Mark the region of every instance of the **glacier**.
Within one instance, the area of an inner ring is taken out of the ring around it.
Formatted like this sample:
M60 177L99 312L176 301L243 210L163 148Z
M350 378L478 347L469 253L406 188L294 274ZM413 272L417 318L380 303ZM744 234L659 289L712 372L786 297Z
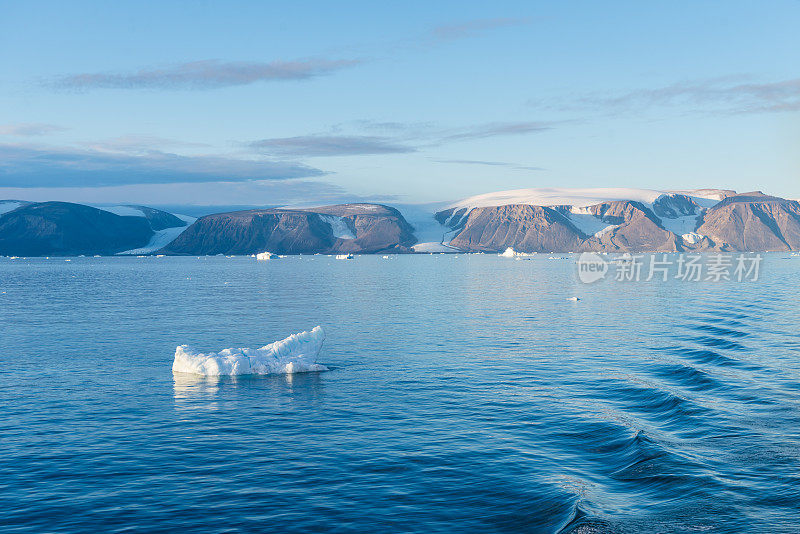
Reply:
M185 226L176 227L172 227L160 230L155 230L153 235L147 245L143 247L129 250L117 253L117 255L138 255L151 254L165 247L183 233L197 218L178 214L173 214L186 223Z
M191 349L186 345L177 346L172 368L173 372L209 376L287 374L305 372L327 371L328 367L316 363L316 359L320 352L325 338L325 333L321 326L316 326L312 330L298 333L260 348L229 348L216 353L200 353Z
M343 217L325 214L319 214L320 218L331 227L332 232L334 236L339 239L350 240L356 239L356 236L347 224Z

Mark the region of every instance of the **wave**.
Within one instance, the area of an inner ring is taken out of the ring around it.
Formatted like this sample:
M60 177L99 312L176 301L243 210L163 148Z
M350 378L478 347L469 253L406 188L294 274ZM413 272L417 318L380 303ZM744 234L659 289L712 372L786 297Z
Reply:
M708 373L691 365L685 365L675 362L667 362L656 365L652 372L661 379L671 381L678 385L692 390L707 391L719 389L723 389L727 387Z
M694 325L693 329L717 335L718 336L725 336L735 338L741 338L750 336L751 334L747 332L730 328L724 328L717 326L704 324L700 325Z
M186 345L177 346L172 368L173 372L210 376L231 375L258 375L324 371L329 370L326 366L316 363L316 359L322 347L325 337L324 331L319 325L309 331L301 332L259 348L229 348L216 353L203 353L195 352Z

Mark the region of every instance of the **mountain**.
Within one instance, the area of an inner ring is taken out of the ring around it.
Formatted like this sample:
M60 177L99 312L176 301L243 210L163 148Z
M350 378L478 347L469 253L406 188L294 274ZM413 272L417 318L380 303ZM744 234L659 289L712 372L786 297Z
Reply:
M737 194L728 190L697 190L676 192L639 189L527 189L484 194L457 202L436 213L435 218L447 232L443 244L470 252L503 250L509 246L520 252L602 251L615 252L671 252L693 250L761 251L800 249L800 203L758 193Z
M779 251L800 250L800 202L769 196L760 191L731 196L726 198L706 212L696 233L708 236L712 241L719 243L726 249L749 251Z
M187 221L169 213L140 206L116 206L108 208L101 208L66 202L42 202L0 201L0 255L13 255L20 256L116 254L139 248L145 250L155 239L187 227Z
M499 252L511 247L520 252L573 252L800 251L800 202L755 192L739 194L726 189L658 190L627 188L597 188L581 189L547 188L495 192L474 196L452 204L400 205L400 209L380 204L358 203L308 208L274 208L241 210L209 214L197 219L143 206L91 206L62 202L0 201L0 255L32 256L37 255L151 254L156 252L180 255L252 254L265 251L281 254L297 254L467 252Z
M160 252L167 254L204 255L221 254L252 254L265 251L281 254L411 252L410 248L416 241L412 228L398 210L387 206L376 204L345 204L305 209L260 209L214 214L201 217L176 239Z

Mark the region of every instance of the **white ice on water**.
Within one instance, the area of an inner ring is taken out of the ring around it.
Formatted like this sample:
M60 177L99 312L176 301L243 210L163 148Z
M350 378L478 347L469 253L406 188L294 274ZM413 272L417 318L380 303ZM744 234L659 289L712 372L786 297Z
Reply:
M512 247L508 247L504 252L499 254L500 257L512 258L521 257L534 256L535 254L519 252L515 251Z
M304 372L327 371L328 367L316 363L316 359L321 350L325 337L324 331L319 325L309 331L301 332L259 348L229 348L216 353L203 353L195 352L186 345L177 346L172 368L173 372L208 376L286 374Z

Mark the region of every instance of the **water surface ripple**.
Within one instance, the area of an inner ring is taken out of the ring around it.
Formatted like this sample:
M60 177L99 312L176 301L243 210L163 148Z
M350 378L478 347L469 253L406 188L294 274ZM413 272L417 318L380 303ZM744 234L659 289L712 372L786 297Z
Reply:
M492 255L367 257L345 262L318 255L258 263L250 258L97 258L0 260L0 523L4 532L635 532L798 532L800 498L800 259L774 253L766 258L761 281L748 283L578 283L573 261L514 261ZM185 342L199 349L258 346L321 323L329 334L320 361L332 369L320 374L213 379L171 374L174 347Z

